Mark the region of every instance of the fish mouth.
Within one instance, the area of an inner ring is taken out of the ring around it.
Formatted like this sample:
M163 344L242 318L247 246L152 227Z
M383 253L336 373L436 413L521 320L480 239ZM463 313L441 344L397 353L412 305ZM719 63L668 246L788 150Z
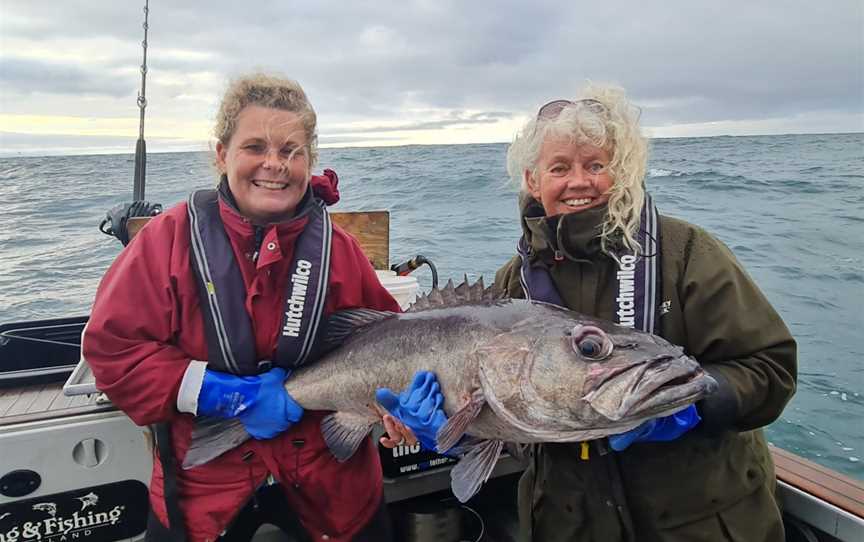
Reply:
M588 383L589 391L583 397L596 412L611 420L618 421L639 418L647 419L673 413L715 391L718 385L715 380L706 373L696 361L685 355L679 356L665 356L639 363L610 370L600 378Z

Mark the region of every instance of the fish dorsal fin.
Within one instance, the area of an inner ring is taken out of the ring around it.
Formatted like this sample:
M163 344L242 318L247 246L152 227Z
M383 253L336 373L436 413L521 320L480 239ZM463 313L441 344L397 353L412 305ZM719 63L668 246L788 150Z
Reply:
M495 286L485 287L482 276L474 284L470 284L466 274L462 283L455 287L451 278L443 288L435 288L420 296L411 306L408 312L417 312L427 310L473 304L491 303L505 296Z
M323 336L319 347L322 353L328 352L342 345L346 339L365 326L394 317L398 313L362 308L340 310L327 317L323 330Z

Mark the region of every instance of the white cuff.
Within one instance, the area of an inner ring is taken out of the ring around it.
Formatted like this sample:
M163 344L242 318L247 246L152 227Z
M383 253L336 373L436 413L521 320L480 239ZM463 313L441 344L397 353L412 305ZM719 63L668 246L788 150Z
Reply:
M198 399L203 383L207 362L192 360L184 374L178 394L177 401L177 411L193 414L197 414Z

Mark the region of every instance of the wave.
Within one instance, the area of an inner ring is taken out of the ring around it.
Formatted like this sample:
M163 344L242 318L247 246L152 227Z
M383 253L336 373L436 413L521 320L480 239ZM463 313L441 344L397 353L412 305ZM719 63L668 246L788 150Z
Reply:
M679 177L687 174L679 171L670 170L659 168L650 168L648 172L648 178L663 177Z

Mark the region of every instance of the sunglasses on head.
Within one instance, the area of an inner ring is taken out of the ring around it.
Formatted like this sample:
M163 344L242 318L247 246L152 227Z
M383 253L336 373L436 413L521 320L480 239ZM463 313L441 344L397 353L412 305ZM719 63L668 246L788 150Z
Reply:
M557 118L560 113L566 108L572 106L584 107L597 114L605 114L607 111L606 105L595 99L588 98L574 101L562 99L552 101L542 106L538 111L537 118L547 120Z

